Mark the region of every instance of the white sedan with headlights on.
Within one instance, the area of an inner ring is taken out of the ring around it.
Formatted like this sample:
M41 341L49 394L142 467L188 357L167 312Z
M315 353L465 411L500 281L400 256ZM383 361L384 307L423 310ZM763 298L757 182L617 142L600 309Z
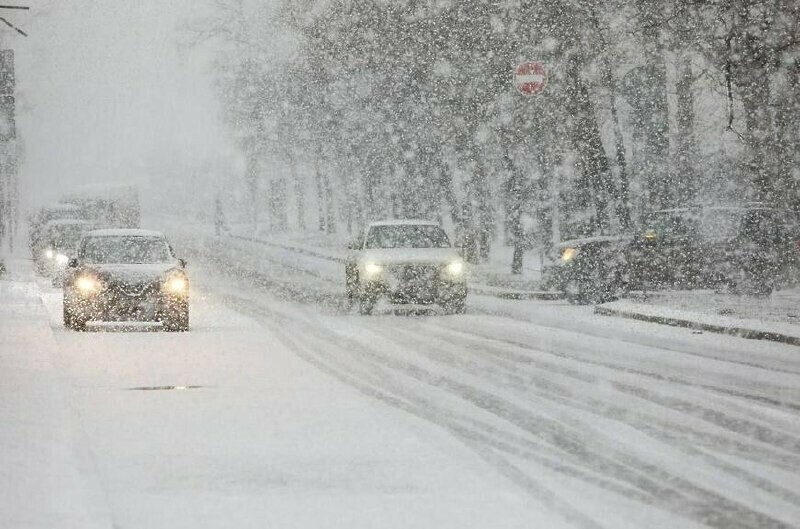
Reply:
M156 231L129 229L93 230L85 234L78 247L77 256L69 261L69 270L64 282L64 326L77 330L85 330L88 321L160 321L166 331L187 331L189 326L189 281L183 260L177 259L163 234Z
M466 311L467 286L464 262L452 247L445 231L436 222L413 220L395 220L371 223L349 247L350 251L346 265L346 290L350 304L358 303L361 314L370 314L378 300L382 298L392 303L405 304L439 304L449 313L461 314Z

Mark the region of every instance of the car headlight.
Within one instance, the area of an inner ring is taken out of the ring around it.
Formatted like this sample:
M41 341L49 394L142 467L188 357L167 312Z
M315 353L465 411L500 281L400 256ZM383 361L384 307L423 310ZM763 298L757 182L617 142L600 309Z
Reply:
M55 254L54 255L54 251L52 249L48 249L43 253L45 253L45 257L48 259L53 259Z
M66 266L68 264L69 260L69 259L66 255L58 253L55 257L56 263L62 266Z
M175 276L168 278L164 284L164 290L172 294L185 294L188 290L188 281L185 277L181 276Z
M103 285L100 281L93 277L87 276L81 276L76 280L75 285L79 292L84 295L88 295L99 292L103 289Z
M561 260L564 262L568 262L572 260L576 257L578 253L578 249L569 247L563 249L561 255Z
M375 277L381 274L384 268L380 265L372 262L368 262L365 266L365 272L368 277Z
M446 269L449 274L455 276L460 276L464 270L464 266L463 262L459 261L453 261L446 266Z

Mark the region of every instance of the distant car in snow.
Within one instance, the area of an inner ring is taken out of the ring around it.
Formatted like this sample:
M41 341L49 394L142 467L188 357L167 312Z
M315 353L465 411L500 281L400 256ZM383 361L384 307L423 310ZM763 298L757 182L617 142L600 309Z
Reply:
M30 217L29 232L29 242L33 258L36 260L41 257L42 245L44 244L43 231L48 222L56 220L87 220L84 211L79 207L73 204L59 203L40 208Z
M408 304L439 304L449 313L464 313L466 309L467 286L464 262L452 247L445 231L435 222L416 220L396 220L371 223L349 246L350 252L346 263L345 282L348 299L351 304L358 303L361 314L370 314L379 299L384 298L393 303Z
M64 281L63 308L64 326L84 331L88 321L159 321L167 331L187 331L189 326L189 279L185 271L185 262L176 257L162 232L133 229L94 230L85 234L79 245L77 255L68 262L70 269Z
M92 224L86 220L63 219L50 221L41 229L41 248L39 256L35 261L40 272L51 278L55 286L60 285L70 257L74 255L82 235L93 228Z

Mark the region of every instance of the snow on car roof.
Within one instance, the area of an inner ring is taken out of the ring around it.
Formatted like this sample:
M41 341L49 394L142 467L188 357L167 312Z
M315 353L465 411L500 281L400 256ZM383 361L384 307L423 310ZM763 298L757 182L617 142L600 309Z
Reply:
M57 219L46 222L46 226L76 225L92 226L91 222L86 220L80 219Z
M372 222L369 225L370 227L375 226L383 226L406 225L428 225L439 226L439 223L434 221L415 219L391 219L393 220L388 220Z
M91 231L86 234L87 237L123 236L159 237L164 237L163 233L159 231L138 229L101 229Z
M621 242L629 240L633 237L627 234L621 235L610 235L586 237L562 241L553 246L557 248L572 247L595 242Z
M55 203L57 204L52 204L45 206L41 208L42 210L53 211L63 211L67 210L71 211L81 209L77 205L73 204L65 203Z

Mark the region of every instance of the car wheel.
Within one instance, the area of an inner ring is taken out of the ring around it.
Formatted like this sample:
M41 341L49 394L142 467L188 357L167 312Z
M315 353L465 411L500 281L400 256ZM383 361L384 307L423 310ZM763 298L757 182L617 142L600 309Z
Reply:
M734 288L735 294L759 297L769 297L772 293L774 289L774 285L771 282L752 278L735 283Z
M756 277L755 274L750 273L745 270L738 270L729 282L729 288L734 294L741 295L746 295L760 297L769 297L775 288L773 282L762 277Z
M73 316L71 312L65 303L63 307L63 322L64 326L68 328L72 328L72 320Z
M587 304L588 302L584 289L583 284L579 281L575 279L571 279L565 284L563 288L566 300L572 304Z
M359 297L359 313L362 315L371 315L377 300L374 296L368 294L364 294Z
M347 307L352 308L357 300L358 280L357 272L352 269L349 265L346 269L345 285L347 302Z
M457 296L447 301L444 305L445 311L449 314L466 314L466 296Z
M163 329L169 332L185 332L189 330L189 310L188 305L183 305L185 306L170 310L162 321Z
M63 312L63 319L65 327L73 330L82 332L86 330L87 320L84 319L77 316L71 311L65 302Z

